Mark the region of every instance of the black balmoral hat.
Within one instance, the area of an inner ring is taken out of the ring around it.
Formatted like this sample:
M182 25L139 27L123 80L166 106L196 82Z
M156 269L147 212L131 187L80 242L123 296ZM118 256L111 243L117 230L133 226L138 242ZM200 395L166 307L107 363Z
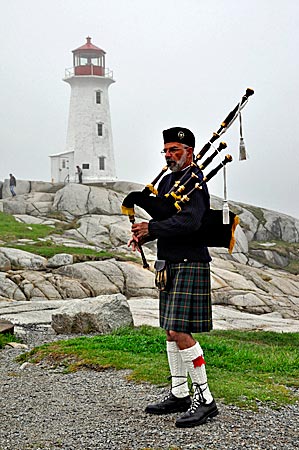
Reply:
M193 148L195 147L195 138L193 134L189 129L181 127L174 127L163 131L163 134L164 144L172 142L176 142L184 144Z

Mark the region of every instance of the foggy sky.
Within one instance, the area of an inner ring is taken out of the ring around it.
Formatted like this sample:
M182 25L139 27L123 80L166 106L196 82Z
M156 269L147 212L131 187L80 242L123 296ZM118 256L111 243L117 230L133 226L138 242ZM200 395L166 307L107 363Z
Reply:
M0 93L1 103L0 113L1 143L0 180L4 180L12 172L17 179L50 180L50 155L65 151L70 91L69 86L62 81L65 69L72 66L72 50L84 44L88 35L92 37L92 43L107 51L106 66L113 70L115 82L110 88L110 104L117 175L120 180L128 180L148 184L164 165L164 159L160 152L163 146L162 130L172 126L186 126L196 134L196 152L206 143L232 108L239 102L247 87L253 88L255 93L243 111L243 133L249 156L247 161L238 161L239 126L238 121L220 138L228 144L227 153L231 153L234 159L228 168L228 196L231 200L260 206L298 217L299 167L298 106L299 90L298 36L299 4L298 0L208 0L79 0L12 0L1 3ZM210 193L221 197L223 193L223 176L219 175L209 183Z

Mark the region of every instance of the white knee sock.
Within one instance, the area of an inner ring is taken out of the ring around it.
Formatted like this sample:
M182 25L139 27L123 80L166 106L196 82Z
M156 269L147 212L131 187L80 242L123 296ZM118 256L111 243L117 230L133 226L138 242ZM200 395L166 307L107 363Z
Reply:
M187 379L187 374L188 376L187 370L182 360L179 349L177 346L176 342L172 341L167 341L167 351L168 361L170 369L172 384L172 388L171 390L172 394L179 398L185 397L189 395L189 391Z
M202 394L203 398L207 404L211 403L213 401L213 397L209 389L207 381L207 377L205 367L205 362L203 358L203 351L201 347L197 341L194 346L180 351L179 352L186 367L189 373L191 380L195 387L199 387Z

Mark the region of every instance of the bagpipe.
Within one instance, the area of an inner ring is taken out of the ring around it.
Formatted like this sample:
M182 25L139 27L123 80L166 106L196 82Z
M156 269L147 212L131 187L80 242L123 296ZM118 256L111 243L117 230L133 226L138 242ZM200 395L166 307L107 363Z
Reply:
M221 124L217 132L214 132L210 140L204 145L191 164L183 173L181 177L176 181L171 189L162 197L157 197L157 191L155 185L159 180L168 170L168 165L164 166L156 178L141 191L134 191L128 194L123 201L121 209L123 214L127 215L131 223L135 223L135 213L134 206L137 205L147 212L153 219L159 221L164 220L180 212L186 203L190 200L190 196L197 190L201 190L204 183L206 183L218 173L221 169L225 169L227 164L232 161L232 156L227 154L221 162L205 176L203 172L206 168L222 150L228 146L222 141L216 149L213 144L225 132L239 116L240 124L240 153L239 160L246 159L246 153L242 130L241 111L247 103L250 96L254 94L253 90L248 88L240 101ZM234 231L239 222L239 217L229 210L226 197L226 182L223 209L219 210L208 209L205 214L201 224L197 231L198 242L202 245L208 247L223 247L228 249L231 254L235 243ZM144 269L149 267L143 252L142 246L139 245ZM214 152L202 162L200 162L212 146L214 148Z

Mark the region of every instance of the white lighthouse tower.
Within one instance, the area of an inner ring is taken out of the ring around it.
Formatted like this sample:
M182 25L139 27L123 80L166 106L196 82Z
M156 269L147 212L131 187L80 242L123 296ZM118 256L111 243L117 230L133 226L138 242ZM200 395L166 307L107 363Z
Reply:
M65 152L51 156L51 170L53 182L78 182L77 165L82 169L83 183L94 183L104 181L112 181L116 179L112 132L108 91L109 86L114 82L112 72L105 65L105 51L91 43L91 37L86 37L87 43L73 51L73 67L66 70L64 81L71 85L71 92L67 135Z

